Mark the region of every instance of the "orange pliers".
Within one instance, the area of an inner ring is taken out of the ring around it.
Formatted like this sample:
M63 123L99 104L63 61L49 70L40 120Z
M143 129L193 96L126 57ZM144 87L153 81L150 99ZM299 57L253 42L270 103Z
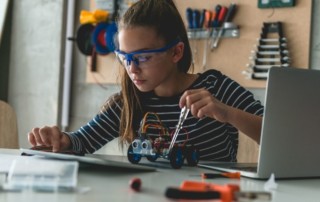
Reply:
M271 200L271 194L268 192L240 192L240 188L239 185L233 184L220 185L216 184L209 183L196 181L183 181L179 188L169 187L167 188L165 193L166 197L174 199L218 199L222 202L230 202L235 201L241 199L256 199Z

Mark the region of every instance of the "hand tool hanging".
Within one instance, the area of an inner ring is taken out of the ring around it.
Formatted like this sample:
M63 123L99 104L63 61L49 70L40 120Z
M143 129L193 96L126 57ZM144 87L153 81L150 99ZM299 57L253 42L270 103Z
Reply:
M203 57L202 66L202 70L204 71L206 70L206 66L208 54L207 52L209 41L209 39L211 35L212 30L210 30L211 25L212 21L211 21L213 13L211 11L207 10L203 10L204 20L204 28L208 29L207 30L208 35L207 35L205 40L204 41L205 44L204 45Z
M188 8L186 10L186 14L188 31L188 35L189 39L192 39L193 63L195 65L198 52L197 45L198 41L195 40L200 39L204 39L204 46L202 62L202 71L206 70L208 54L208 49L210 45L211 50L212 49L217 47L220 38L225 36L230 37L237 37L239 32L234 32L237 28L231 21L234 16L236 8L236 4L232 3L229 8L220 5L216 5L214 11L212 11L205 9L200 10ZM224 30L227 29L227 31Z
M192 63L194 64L197 62L198 54L197 42L199 38L197 35L197 34L203 26L204 19L203 18L202 13L200 13L200 11L196 9L187 8L186 11L186 15L188 24L188 28L192 33L192 38L193 38L191 46L192 46L193 53L192 60L193 58Z
M218 45L219 41L223 34L225 29L228 28L229 28L231 22L235 14L236 10L236 5L237 4L233 3L228 7L230 8L222 7L218 17L218 24L220 28L218 34L214 39L213 43L211 45L211 51L216 48L218 47Z
M250 58L249 56L250 62L248 65L248 70L244 72L252 79L267 79L268 71L271 67L289 67L290 63L289 51L287 49L287 39L284 37L282 29L282 22L270 22L268 23L263 23L263 26L260 38L258 40L258 44L252 52L251 50L252 54Z

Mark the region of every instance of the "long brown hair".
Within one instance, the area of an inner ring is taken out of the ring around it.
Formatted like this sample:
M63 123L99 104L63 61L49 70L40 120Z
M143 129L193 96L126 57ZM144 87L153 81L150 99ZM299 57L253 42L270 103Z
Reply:
M155 30L159 37L162 37L167 44L178 39L184 43L184 51L183 56L178 63L178 70L187 74L191 66L192 56L190 45L189 43L185 26L181 16L172 0L139 0L128 9L118 20L118 31L137 26L142 26L155 29ZM121 68L121 85L122 89L120 94L120 98L123 106L121 113L121 118L119 131L120 141L121 144L132 141L136 136L135 130L138 130L139 124L143 116L144 112L141 102L141 93L134 85L124 68Z

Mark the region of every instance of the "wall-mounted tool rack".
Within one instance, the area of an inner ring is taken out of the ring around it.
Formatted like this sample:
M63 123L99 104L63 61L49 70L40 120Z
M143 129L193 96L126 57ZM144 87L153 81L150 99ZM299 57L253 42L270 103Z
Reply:
M233 24L234 23L230 23L224 28L219 28L201 29L188 29L187 31L189 40L190 39L207 39L213 37L217 37L220 30L223 29L223 32L221 36L223 38L237 38L240 36L240 32L239 27Z
M284 23L283 30L288 41L290 41L290 48L291 66L303 68L308 68L309 64L310 49L311 14L312 8L312 1L300 0L295 0L295 7L286 8L264 9L259 9L257 5L257 1L249 0L211 0L213 1L205 0L200 1L196 0L182 0L184 1L175 0L178 9L187 26L188 23L185 16L187 7L201 10L204 8L213 10L217 4L228 6L232 3L237 3L237 10L232 22L240 28L238 32L239 37L225 37L221 40L217 48L212 51L208 50L207 63L207 68L213 68L221 71L242 85L249 88L264 88L266 83L265 80L248 79L242 73L247 67L248 59L254 44L256 44L261 32L261 26L263 22L272 22L281 21ZM107 83L111 84L116 83L119 66L113 54L105 56L98 56L97 61L97 72L90 72L90 62L88 63L87 72L87 83ZM189 39L193 50L195 45L198 50L198 62L195 63L195 73L203 71L201 58L202 58L204 47L208 43L210 39L203 38L205 32L198 37ZM96 5L94 0L90 0L91 4L91 10L95 9Z

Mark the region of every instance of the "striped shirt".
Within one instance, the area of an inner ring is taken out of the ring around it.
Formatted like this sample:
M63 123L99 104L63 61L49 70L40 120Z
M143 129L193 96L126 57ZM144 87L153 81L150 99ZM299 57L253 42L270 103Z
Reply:
M227 123L222 123L216 120L206 117L200 119L193 117L190 112L183 125L184 130L180 131L177 142L181 142L187 140L188 144L192 144L199 149L201 159L220 161L229 161L233 162L237 161L238 137L238 129ZM236 82L216 70L209 70L199 75L196 81L187 89L195 89L204 88L210 92L219 101L228 105L259 116L263 115L264 108L259 101L254 99L253 94L241 86ZM119 136L119 126L120 120L121 104L117 101L115 105L111 105L108 109L103 111L97 115L86 125L75 132L68 133L75 151L83 151L87 153L92 153L106 144L113 139ZM179 101L182 94L171 97L160 97L151 92L143 94L143 99L142 104L146 112L153 112L157 114L162 122L170 131L174 130L177 124L180 113ZM154 136L159 136L159 133L154 132L147 135Z

